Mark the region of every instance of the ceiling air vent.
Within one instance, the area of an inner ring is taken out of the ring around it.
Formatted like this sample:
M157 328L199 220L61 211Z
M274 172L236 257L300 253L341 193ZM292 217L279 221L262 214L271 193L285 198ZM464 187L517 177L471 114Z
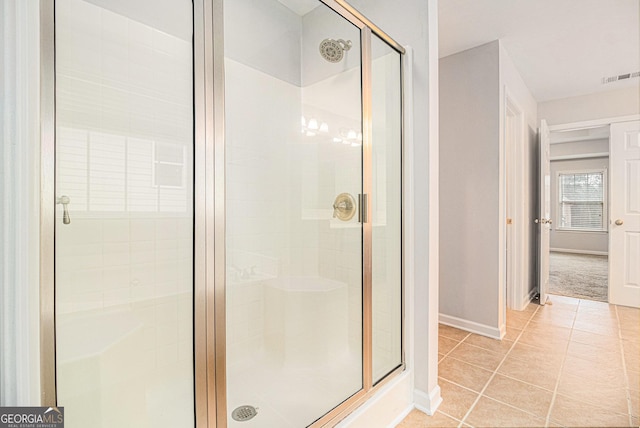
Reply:
M607 77L602 78L602 84L607 84L627 79L640 77L640 71L635 72L623 74Z

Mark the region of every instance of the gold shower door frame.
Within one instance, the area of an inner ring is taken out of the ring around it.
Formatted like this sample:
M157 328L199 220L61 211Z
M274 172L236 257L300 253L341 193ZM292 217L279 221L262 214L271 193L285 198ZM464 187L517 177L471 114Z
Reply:
M223 428L227 427L226 372L225 253L225 168L224 63L223 0L193 0L194 116L194 291L193 295L195 418L197 428L213 427ZM56 406L55 267L54 223L55 217L55 25L54 0L40 2L41 143L40 254L40 297L41 405ZM311 427L333 426L405 369L404 352L401 365L374 385L372 371L372 226L371 221L363 223L363 388L315 422ZM372 188L372 124L371 39L374 34L403 56L404 48L343 0L319 0L361 30L362 63L363 193L370 196ZM404 266L403 262L402 287L402 313L404 318ZM371 204L367 204L367 218L371 219ZM404 72L400 69L402 93ZM404 121L402 117L402 138L404 142Z

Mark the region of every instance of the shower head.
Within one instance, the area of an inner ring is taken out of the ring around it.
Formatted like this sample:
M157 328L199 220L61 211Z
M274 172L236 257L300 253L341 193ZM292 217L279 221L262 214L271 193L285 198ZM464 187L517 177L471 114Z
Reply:
M340 62L344 56L344 52L349 50L353 43L349 40L346 41L342 39L335 40L333 39L324 39L320 44L319 49L320 53L323 58L329 62L334 63Z

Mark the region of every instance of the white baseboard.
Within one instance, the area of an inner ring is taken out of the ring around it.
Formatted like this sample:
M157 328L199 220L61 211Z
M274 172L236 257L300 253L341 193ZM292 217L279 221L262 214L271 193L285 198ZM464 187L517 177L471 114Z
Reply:
M440 313L439 316L439 322L446 325L481 335L500 340L502 336L501 328L497 327L494 327L459 318Z
M425 413L430 416L434 414L437 409L442 402L441 391L440 386L436 384L436 387L428 394L420 390L414 389L413 393L414 399L414 404L415 408Z
M608 251L598 251L584 250L570 249L554 248L550 248L550 252L574 253L577 254L599 255L608 255Z

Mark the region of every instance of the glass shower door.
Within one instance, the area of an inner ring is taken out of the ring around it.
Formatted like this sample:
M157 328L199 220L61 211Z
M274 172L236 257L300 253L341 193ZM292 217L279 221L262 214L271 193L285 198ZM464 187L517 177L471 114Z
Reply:
M227 401L230 426L248 426L239 423L248 420L256 426L297 428L309 425L363 388L362 369L362 249L363 229L359 219L359 197L362 191L362 120L360 30L320 2L264 0L230 0L225 2L225 87L226 225Z
M56 103L56 180L55 257L57 405L65 407L67 427L185 427L194 425L193 369L193 169L192 8L191 1L156 2L157 13L148 14L143 1L113 2L94 0L55 0Z

